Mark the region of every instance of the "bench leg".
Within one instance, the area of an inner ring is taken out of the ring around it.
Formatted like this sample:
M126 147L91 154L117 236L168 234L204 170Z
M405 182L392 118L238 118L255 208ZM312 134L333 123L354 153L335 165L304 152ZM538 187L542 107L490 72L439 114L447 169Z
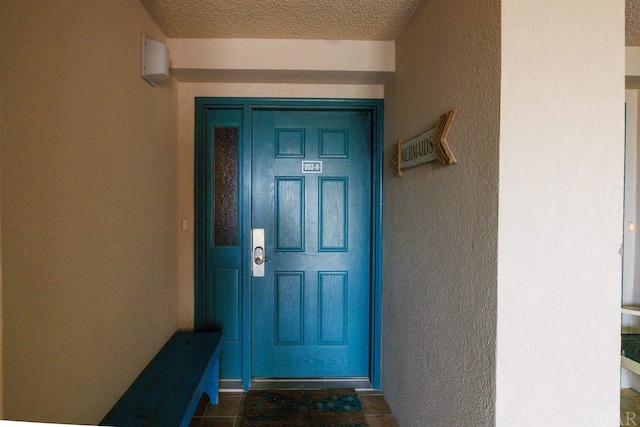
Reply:
M209 398L211 404L217 404L219 396L218 397L219 391L219 361L216 362L213 368L213 372L209 376L207 383L204 390L207 394Z

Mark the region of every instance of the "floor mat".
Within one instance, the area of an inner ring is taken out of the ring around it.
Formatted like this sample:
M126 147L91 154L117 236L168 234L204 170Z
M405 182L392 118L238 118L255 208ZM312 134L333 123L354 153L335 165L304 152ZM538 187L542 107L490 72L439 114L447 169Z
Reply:
M241 427L364 427L368 426L361 404L354 389L331 389L329 390L253 390L248 392L246 399Z

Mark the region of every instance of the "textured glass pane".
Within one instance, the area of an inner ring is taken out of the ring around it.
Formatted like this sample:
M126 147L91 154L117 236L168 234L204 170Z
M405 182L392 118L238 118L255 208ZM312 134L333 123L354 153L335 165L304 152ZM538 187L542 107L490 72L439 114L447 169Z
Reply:
M239 133L237 127L215 127L214 154L214 246L238 246L238 137Z

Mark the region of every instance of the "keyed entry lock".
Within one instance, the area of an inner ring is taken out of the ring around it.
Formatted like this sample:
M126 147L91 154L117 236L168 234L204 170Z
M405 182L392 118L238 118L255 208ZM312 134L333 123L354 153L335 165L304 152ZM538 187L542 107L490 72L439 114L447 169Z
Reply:
M259 246L254 248L254 263L259 266L263 264L264 262L264 249Z
M265 273L265 270L264 263L271 261L265 259L265 252L264 248L265 244L264 229L252 229L252 273L253 277L264 277Z

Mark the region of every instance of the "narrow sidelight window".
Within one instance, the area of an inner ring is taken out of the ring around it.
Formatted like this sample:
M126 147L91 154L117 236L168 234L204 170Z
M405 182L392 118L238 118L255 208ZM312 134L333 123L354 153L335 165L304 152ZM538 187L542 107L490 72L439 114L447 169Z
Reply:
M238 127L215 127L214 140L214 180L214 246L238 246L238 241L238 147L239 131Z

